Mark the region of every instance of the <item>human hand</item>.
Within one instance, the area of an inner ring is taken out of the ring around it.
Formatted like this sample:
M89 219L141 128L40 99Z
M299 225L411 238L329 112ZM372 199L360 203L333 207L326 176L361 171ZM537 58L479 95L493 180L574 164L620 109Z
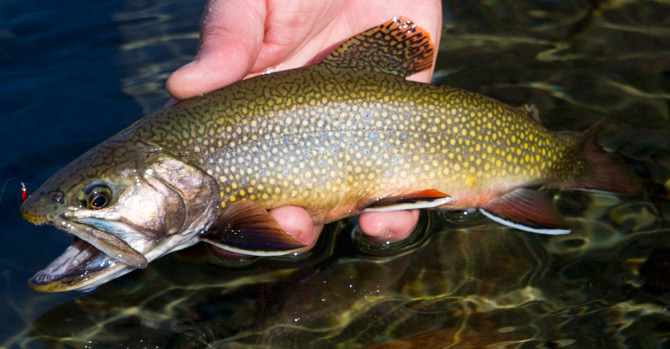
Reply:
M203 14L200 45L195 59L173 73L167 81L168 92L176 99L185 99L213 91L236 81L264 73L301 67L324 57L346 39L397 16L403 16L412 20L429 33L434 45L438 45L441 27L441 2L437 0L423 0L419 3L402 0L336 0L324 1L302 0L287 1L265 0L210 0ZM404 211L363 213L359 219L359 227L363 233L378 241L399 241L409 236L416 225L419 214L417 210ZM322 229L322 225L315 225L305 209L293 205L270 210L271 214L284 230L310 249L315 244ZM413 81L429 82L432 71L424 71L409 77Z

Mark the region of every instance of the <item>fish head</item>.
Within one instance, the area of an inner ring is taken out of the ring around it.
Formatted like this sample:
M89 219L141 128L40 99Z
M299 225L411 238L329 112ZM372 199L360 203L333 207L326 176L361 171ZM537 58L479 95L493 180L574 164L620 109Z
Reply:
M196 244L199 232L212 222L218 206L218 185L214 179L186 160L177 158L158 147L139 142L116 141L112 139L86 153L55 174L22 204L20 214L25 220L38 225L49 224L65 231L75 238L65 252L29 280L29 286L36 291L49 292L72 290L89 290L138 268L144 268L151 261L163 255Z

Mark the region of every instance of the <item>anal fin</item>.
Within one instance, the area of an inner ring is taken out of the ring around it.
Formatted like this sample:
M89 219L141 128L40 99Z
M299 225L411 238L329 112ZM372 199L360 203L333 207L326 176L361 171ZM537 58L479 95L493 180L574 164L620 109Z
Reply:
M271 217L267 211L258 204L252 201L241 201L230 205L220 214L214 226L202 236L201 240L228 251L242 254L258 256L272 256L283 255L295 252L306 246L294 239L280 227L278 223Z
M571 232L570 228L560 215L550 199L545 193L525 188L520 188L506 194L485 204L480 208L480 212L491 220L504 225L521 230L540 234L559 235L567 234Z
M377 200L365 207L361 212L383 212L403 210L414 209L435 208L446 204L451 201L452 198L446 194L434 189L425 190L398 196L392 196Z

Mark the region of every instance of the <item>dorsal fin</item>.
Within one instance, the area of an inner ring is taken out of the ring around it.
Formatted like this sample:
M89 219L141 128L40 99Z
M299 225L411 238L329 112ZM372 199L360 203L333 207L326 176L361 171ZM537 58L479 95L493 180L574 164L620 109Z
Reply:
M324 59L322 63L340 68L361 69L391 74L404 77L431 68L433 61L434 47L430 39L430 35L421 28L415 25L411 20L401 17L397 17L393 19L359 34L349 39Z

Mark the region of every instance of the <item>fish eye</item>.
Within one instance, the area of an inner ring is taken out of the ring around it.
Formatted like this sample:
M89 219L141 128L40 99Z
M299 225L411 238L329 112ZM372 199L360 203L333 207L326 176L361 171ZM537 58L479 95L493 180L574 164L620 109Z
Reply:
M88 209L97 210L104 208L109 205L112 199L112 193L110 188L105 185L99 184L94 184L86 187L80 194L79 198L80 206Z
M96 209L100 209L105 207L109 201L107 194L103 192L98 192L100 193L96 193L89 198L88 204L89 208Z

